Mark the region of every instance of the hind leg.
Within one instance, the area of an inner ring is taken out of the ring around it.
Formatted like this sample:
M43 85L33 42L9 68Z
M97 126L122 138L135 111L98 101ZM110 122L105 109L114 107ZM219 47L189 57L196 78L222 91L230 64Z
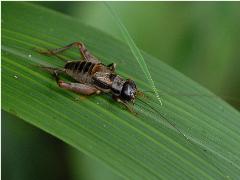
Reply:
M83 94L81 95L86 95L99 94L100 92L101 91L92 86L79 83L65 82L61 80L58 80L57 82L59 87L72 91L76 93Z
M56 53L51 53L51 51L50 50L46 51L45 50L35 49L35 51L41 54L43 54L49 56L54 55L55 56L66 63L71 62L69 61L73 61L74 60L67 58L62 57L64 56L59 55Z
M59 75L57 72L54 72L54 76L59 87L61 87L61 88L69 90L79 94L86 95L99 94L102 92L93 86L80 83L65 82L62 80L60 80Z
M65 72L65 70L61 68L47 67L48 66L37 65L37 67L42 69L42 70L46 71L55 76L56 75L57 75L61 74Z
M92 86L84 84L79 83L65 82L61 80L60 81L59 75L65 72L65 70L64 69L49 67L41 66L37 66L39 67L46 71L51 73L54 77L59 87L63 88L64 89L70 90L76 93L78 93L83 95L100 94L101 91Z
M83 43L79 42L75 42L73 43L72 43L68 45L61 48L53 49L54 50L42 51L38 51L39 53L47 55L54 55L58 57L60 57L56 54L63 52L67 50L75 47L79 49L80 53L84 58L84 60L90 61L95 63L99 63L99 60L90 53L87 49Z

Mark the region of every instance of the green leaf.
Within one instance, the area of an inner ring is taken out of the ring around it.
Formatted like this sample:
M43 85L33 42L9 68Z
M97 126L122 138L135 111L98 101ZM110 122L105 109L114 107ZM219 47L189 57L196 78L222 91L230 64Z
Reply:
M113 62L117 62L119 74L135 80L140 90L148 90L149 86L145 79L144 74L138 66L127 45L100 31L92 28L70 17L48 10L44 8L26 3L10 2L2 2L2 108L7 111L59 138L83 152L105 163L121 176L127 179L238 179L240 170L240 113L217 97L209 98L212 94L201 86L155 58L143 52L143 56L147 63L156 86L162 92L163 106L159 106L155 98L151 93L145 101L162 114L154 113L147 105L137 101L135 107L139 115L136 116L128 112L120 105L115 102L107 95L87 97L81 97L77 100L78 95L58 87L51 76L36 66L41 64L54 67L61 67L65 64L57 58L44 56L37 53L32 49L58 48L79 40L84 42L88 49L106 64ZM173 92L196 94L204 94L208 96L179 96L173 97L166 93ZM161 115L173 123L190 139L187 140L166 122ZM80 58L76 50L64 55L76 59Z

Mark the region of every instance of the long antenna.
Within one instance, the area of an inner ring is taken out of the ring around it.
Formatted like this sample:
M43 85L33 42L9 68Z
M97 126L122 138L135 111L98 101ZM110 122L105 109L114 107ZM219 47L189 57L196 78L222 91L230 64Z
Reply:
M192 141L184 134L170 121L163 115L153 107L149 104L141 99L137 97L136 97L139 101L151 108L151 110L152 110L159 115L168 123L182 135L186 140L186 141L190 143L191 145L196 146L198 147L197 143L196 143ZM201 151L200 151L203 156L204 156L205 160L209 162L212 166L216 168L223 177L226 178L226 176L222 173L221 169L214 164L209 158L207 158L206 154L205 154ZM206 149L202 149L205 151L206 153Z
M175 129L188 141L189 141L189 138L184 134L170 121L158 111L149 104L146 102L137 97L137 99L149 107L162 118L170 125Z

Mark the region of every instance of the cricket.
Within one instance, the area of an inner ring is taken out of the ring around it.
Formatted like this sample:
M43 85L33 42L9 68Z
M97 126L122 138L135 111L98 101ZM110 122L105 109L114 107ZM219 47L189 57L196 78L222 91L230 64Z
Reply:
M153 113L157 114L163 119L185 139L189 143L193 146L198 146L193 142L168 119L149 104L137 97L144 97L143 92L138 89L134 81L130 79L126 79L116 73L116 63L111 63L107 65L104 64L98 59L90 53L82 42L75 42L63 47L51 50L42 51L38 50L39 53L49 56L55 56L63 60L65 64L63 68L55 68L51 67L41 66L41 68L51 73L54 77L59 87L68 90L72 91L79 94L88 96L96 94L107 93L111 95L112 99L125 106L127 110L136 115L136 114L133 108L136 99L140 100L144 105L149 107ZM74 61L63 58L58 54L71 48L78 48L83 59ZM75 80L77 82L66 82L60 79L60 74L64 74ZM219 170L214 163L210 161L204 153L201 153L209 163L210 163ZM206 148L202 150L206 153Z
M74 92L80 94L88 96L94 94L107 93L111 94L113 99L118 102L124 105L129 111L134 113L133 106L136 96L142 94L138 89L134 81L130 79L125 79L119 75L115 72L116 68L116 64L112 63L108 65L105 65L98 59L90 53L82 42L75 42L63 47L51 50L43 51L38 51L39 53L50 56L56 56L60 58L66 62L63 68L56 68L40 66L44 69L49 72L54 76L57 83L60 88L66 89ZM58 54L71 48L78 48L83 58L82 60L72 61L66 60L59 56ZM61 74L66 74L78 82L65 82L59 78Z
M159 116L167 122L173 128L187 140L189 139L175 126L175 124L168 120L168 119L149 104L138 97L146 97L143 92L138 89L134 81L130 79L126 79L122 77L116 73L116 63L111 63L107 65L104 64L97 58L90 53L82 42L75 42L63 47L51 50L41 51L43 50L36 50L41 54L49 56L55 56L59 58L65 62L64 68L56 68L43 66L39 66L43 69L51 73L54 77L59 87L68 90L72 91L79 94L88 96L96 94L105 93L111 94L112 99L126 107L128 111L135 115L138 115L134 110L135 100L137 99L142 102L144 106L150 108L150 112L151 111ZM72 48L78 48L83 59L74 61L63 58L58 54ZM75 80L77 82L66 82L60 79L60 74L64 74Z

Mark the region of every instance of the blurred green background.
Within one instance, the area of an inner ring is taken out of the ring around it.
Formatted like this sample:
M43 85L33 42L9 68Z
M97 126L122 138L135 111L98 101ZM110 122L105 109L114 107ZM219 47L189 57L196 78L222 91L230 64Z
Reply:
M239 49L240 45L240 25L239 21L240 17L240 2L111 2L115 8L138 46L145 51L172 66L187 76L193 79L223 98L238 109L240 106L240 74L239 70L240 64L240 53ZM2 113L2 179L12 180L45 179L62 179L81 180L122 179L100 162L84 155L73 148L65 144L59 140L3 111ZM76 18L80 21L102 30L123 41L123 38L120 32L107 9L102 2L36 2L36 4L47 7Z

